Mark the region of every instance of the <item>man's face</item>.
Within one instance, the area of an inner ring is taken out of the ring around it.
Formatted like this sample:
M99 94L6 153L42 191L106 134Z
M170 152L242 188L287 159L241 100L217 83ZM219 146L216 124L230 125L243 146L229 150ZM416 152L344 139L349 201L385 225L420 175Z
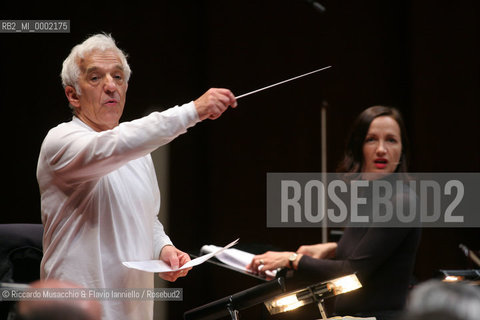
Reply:
M121 61L117 54L111 50L102 51L94 50L86 55L84 59L78 61L81 73L78 82L81 91L81 95L76 95L75 90L71 87L66 87L66 94L71 104L75 107L76 115L84 122L97 131L102 131L114 128L119 124L119 120L123 112L126 96L127 86Z

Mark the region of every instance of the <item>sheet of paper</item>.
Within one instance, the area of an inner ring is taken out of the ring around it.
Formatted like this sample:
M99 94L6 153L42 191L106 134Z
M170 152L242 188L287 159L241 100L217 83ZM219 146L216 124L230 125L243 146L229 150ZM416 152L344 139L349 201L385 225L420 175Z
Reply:
M227 249L217 254L215 257L223 263L243 271L252 272L245 267L253 260L254 254L232 248L234 249ZM209 253L218 251L221 247L213 245L206 245L201 248L201 252L207 252ZM276 270L271 271L267 271L265 272L268 276L272 277L276 277Z
M196 266L203 263L207 260L229 248L238 243L239 239L235 240L224 247L218 247L219 249L213 252L204 255L190 261L186 263L181 267L176 269L172 269L168 264L160 260L134 261L122 262L123 265L129 268L135 269L148 272L159 272L157 273L177 271Z

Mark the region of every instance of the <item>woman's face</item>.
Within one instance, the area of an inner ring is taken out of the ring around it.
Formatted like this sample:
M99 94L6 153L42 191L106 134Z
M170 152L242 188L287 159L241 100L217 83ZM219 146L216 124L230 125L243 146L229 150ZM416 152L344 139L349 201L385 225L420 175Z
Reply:
M400 160L402 149L402 145L400 128L396 120L389 116L381 116L374 119L371 123L363 145L363 165L362 172L377 173L393 173L396 169Z

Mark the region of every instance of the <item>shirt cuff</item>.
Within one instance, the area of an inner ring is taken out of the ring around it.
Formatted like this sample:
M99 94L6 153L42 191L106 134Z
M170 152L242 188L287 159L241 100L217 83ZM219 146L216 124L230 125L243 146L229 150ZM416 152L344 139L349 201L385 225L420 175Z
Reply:
M194 103L194 101L192 101L188 103L183 105L183 106L187 111L187 116L188 122L192 125L196 124L196 123L200 122L200 119Z
M164 236L166 237L163 237L156 243L155 248L155 258L153 259L159 259L160 254L162 249L167 245L172 245L173 247L173 244L169 237L168 236Z

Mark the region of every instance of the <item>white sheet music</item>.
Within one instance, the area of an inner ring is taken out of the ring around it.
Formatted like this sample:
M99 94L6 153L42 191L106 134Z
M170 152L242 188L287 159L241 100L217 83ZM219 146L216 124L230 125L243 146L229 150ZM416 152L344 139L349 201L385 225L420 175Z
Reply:
M217 247L218 249L214 251L199 257L190 261L186 263L182 266L176 269L172 269L168 264L163 261L159 260L135 261L122 262L123 265L129 268L135 269L148 272L156 272L160 273L165 272L169 272L181 270L199 265L203 263L207 260L238 243L239 239L235 240L224 247Z
M253 260L254 254L243 251L236 249L227 249L216 255L216 258L225 264L244 271L251 272L251 271L246 269L246 266ZM201 252L205 252L209 253L217 251L220 247L213 245L205 245L201 248ZM276 269L272 271L266 271L266 275L270 277L275 277L276 273Z

